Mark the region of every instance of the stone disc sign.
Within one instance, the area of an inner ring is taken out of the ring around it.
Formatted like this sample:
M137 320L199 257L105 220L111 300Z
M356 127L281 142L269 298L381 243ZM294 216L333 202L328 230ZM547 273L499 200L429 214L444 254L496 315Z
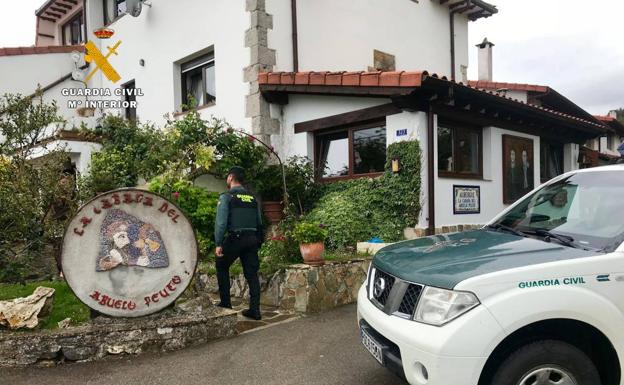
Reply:
M62 259L62 269L68 284L80 300L91 308L101 313L116 317L138 317L154 313L172 304L190 284L197 264L197 243L193 229L189 221L175 204L156 194L138 189L121 189L102 194L82 206L67 228L63 242Z

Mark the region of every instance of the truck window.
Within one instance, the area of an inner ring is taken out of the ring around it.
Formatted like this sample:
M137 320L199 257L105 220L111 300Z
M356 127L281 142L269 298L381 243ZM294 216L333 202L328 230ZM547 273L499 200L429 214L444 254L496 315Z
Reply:
M622 172L610 171L578 173L558 182L544 187L528 197L497 222L528 234L546 231L571 237L574 243L582 247L608 252L614 251L624 240L624 193L624 180Z

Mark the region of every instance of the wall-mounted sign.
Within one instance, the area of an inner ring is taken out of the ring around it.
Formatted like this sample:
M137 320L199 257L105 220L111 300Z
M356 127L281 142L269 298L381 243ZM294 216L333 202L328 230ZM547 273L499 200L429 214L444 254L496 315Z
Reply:
M172 304L190 284L197 263L197 244L191 224L178 207L160 196L146 191L135 189L123 189L102 194L82 206L67 228L63 242L62 269L67 282L78 298L88 306L99 312L115 317L137 317L157 312Z
M408 130L406 129L399 129L397 130L396 131L396 136L399 137L403 136L407 136L408 132Z
M469 186L453 185L453 205L454 214L478 214L481 212L480 201L480 186Z

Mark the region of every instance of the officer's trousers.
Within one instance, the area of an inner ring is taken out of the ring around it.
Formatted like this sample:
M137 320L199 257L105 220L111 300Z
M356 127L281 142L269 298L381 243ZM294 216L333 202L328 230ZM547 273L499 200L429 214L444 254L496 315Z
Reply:
M259 264L258 252L259 244L258 239L255 233L245 233L240 235L236 234L228 235L223 244L223 257L216 257L216 266L221 305L231 305L230 292L230 278L229 269L233 262L238 258L240 258L244 274L249 287L250 301L249 307L251 311L260 311L260 285L258 276Z

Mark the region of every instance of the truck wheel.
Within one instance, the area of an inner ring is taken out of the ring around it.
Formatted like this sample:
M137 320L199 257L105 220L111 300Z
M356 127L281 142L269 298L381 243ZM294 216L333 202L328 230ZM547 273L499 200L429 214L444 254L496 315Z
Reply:
M583 352L574 346L564 342L553 340L544 340L525 345L514 352L501 364L493 378L491 385L601 385L600 376L592 360Z

